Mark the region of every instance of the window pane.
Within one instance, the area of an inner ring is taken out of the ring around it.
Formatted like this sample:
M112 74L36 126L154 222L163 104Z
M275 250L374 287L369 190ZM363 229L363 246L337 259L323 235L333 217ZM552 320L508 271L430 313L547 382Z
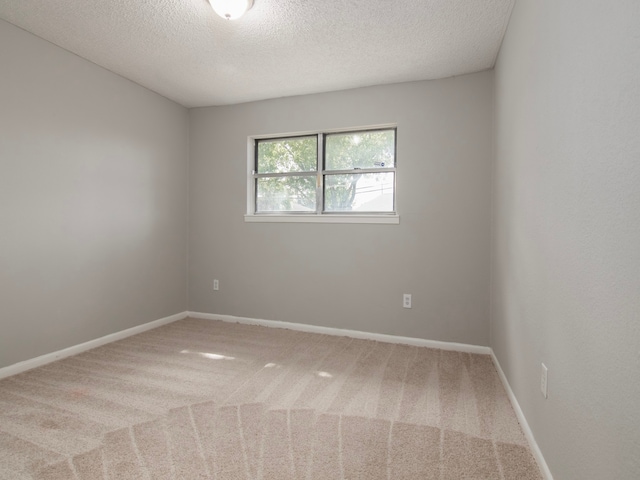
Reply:
M381 131L369 131L329 134L325 138L325 170L344 170L358 168L395 168L395 130L383 130Z
M257 179L257 193L256 212L295 212L316 211L316 176L302 176L270 177Z
M317 136L309 136L305 137L299 137L269 140L258 140L258 144L257 173L264 173L308 172L317 170Z
M350 211L357 212L394 212L394 172L385 172L382 173L325 175L325 211L330 212Z

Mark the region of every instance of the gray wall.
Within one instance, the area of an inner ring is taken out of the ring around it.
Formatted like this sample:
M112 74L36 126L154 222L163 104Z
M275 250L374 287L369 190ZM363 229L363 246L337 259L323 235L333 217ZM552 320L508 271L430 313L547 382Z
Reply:
M492 148L492 71L438 81L409 83L227 106L191 110L189 308L194 311L285 321L488 346L490 219L490 171ZM243 222L246 208L247 136L339 128L394 122L398 125L397 142L399 225L272 224ZM401 308L402 293L413 294L413 310ZM220 279L220 291L212 291L213 278Z
M605 2L574 0L517 0L496 68L496 147L494 215L495 219L491 343L556 479L640 479L640 135L640 3L636 0ZM549 397L546 401L539 391L540 361L549 367Z
M186 267L188 152L188 110L7 23L0 20L0 363L1 367L186 310Z

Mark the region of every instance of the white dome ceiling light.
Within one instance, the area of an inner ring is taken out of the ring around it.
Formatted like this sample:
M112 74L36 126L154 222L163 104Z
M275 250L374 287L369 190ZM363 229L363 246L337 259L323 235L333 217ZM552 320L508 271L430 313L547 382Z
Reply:
M240 18L243 15L253 6L253 0L209 0L210 3L214 11L220 16L228 20L232 20Z

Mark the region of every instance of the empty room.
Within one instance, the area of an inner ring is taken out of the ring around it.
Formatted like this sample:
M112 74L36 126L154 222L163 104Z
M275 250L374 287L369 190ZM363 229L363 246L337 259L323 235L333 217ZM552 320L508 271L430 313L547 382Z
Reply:
M493 479L498 480L632 480L640 478L640 8L639 0L411 0L407 1L193 0L1 0L0 5L0 480L186 479L245 480Z

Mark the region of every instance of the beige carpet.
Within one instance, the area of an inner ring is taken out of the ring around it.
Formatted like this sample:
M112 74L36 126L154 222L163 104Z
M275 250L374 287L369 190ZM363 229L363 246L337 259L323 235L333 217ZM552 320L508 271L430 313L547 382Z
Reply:
M188 479L245 480L466 479L538 479L542 478L489 356L476 355L260 327L192 319L187 319L0 381L0 479Z

